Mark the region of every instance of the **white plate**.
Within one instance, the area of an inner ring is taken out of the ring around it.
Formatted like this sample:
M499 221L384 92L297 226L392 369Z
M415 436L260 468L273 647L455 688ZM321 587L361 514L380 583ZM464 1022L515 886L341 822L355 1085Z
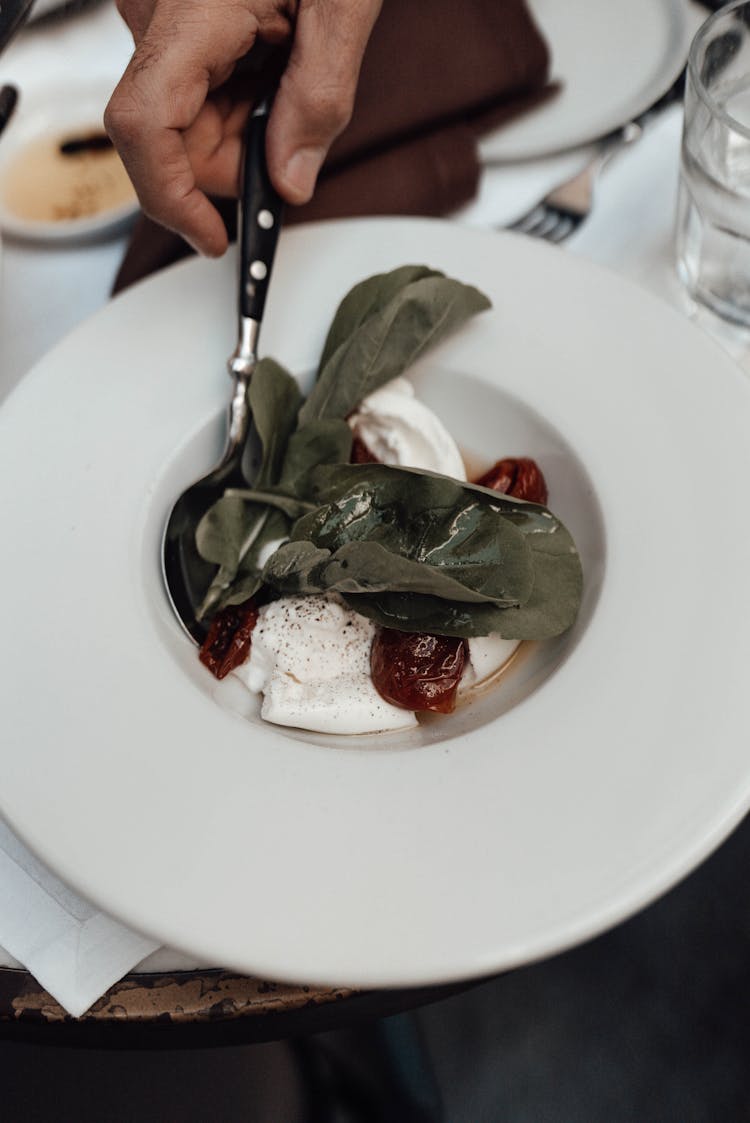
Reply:
M184 263L122 296L61 344L28 375L0 410L0 508L3 512L3 630L0 648L0 808L25 841L79 891L127 922L200 959L271 977L383 987L480 976L562 949L615 923L675 882L724 838L749 805L750 528L744 516L750 472L750 387L721 350L667 307L614 276L535 241L428 221L364 220L296 229L283 235L262 346L297 371L310 370L337 300L358 278L406 262L429 262L488 291L495 306L422 363L419 392L444 416L461 444L487 459L520 452L538 456L550 482L551 502L578 539L586 572L586 594L579 623L565 642L535 651L501 689L417 734L341 740L283 731L240 716L203 668L171 614L160 582L158 538L174 494L212 462L228 385L223 363L234 342L232 261Z
M530 7L551 50L551 76L563 85L557 97L483 139L480 152L485 163L536 158L593 141L641 113L660 97L671 85L685 63L692 30L697 22L686 0L531 0Z
M64 8L69 7L73 8L75 5L70 3L70 0L34 0L27 22L32 22L45 16L54 11L58 11Z
M2 193L3 179L27 147L47 137L58 138L65 136L101 131L103 114L117 79L96 78L89 81L66 83L63 95L59 84L40 85L22 93L16 110L5 132L0 150L0 226L5 235L26 241L49 243L67 243L84 241L125 231L138 212L139 206L134 192L130 198L117 205L85 217L56 221L33 220L20 216L7 206Z

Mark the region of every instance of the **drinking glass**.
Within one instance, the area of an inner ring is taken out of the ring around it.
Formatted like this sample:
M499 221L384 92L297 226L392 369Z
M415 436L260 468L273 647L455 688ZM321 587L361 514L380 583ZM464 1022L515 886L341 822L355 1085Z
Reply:
M679 195L676 228L676 257L678 273L693 299L733 323L750 326L750 1L736 0L710 16L697 33L689 51L686 84Z

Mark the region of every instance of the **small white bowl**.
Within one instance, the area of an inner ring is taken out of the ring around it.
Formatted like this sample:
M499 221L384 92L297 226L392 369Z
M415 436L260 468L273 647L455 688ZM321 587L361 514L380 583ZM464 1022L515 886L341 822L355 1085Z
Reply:
M32 161L34 146L48 138L58 141L103 132L102 116L112 89L110 84L99 82L65 88L62 92L58 86L36 89L28 95L22 90L14 116L4 133L0 147L0 228L7 237L42 242L60 242L81 241L119 233L132 221L138 210L138 202L134 191L127 199L84 216L44 220L27 217L13 209L7 197L10 176L16 176L25 152ZM54 192L54 181L51 176L48 181L50 192Z

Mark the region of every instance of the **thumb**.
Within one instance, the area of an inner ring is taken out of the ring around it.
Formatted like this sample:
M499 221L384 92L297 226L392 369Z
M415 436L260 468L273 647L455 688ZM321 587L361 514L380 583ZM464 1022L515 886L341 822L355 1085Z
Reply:
M280 194L291 204L306 203L312 195L319 170L332 142L350 121L362 57L383 0L300 0L291 53L272 109L267 136L267 156L270 177Z

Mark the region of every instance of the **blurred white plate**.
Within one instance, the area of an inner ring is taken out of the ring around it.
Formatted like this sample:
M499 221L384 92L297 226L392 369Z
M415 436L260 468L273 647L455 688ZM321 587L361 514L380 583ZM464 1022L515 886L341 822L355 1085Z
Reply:
M34 0L27 22L31 23L54 12L60 14L64 11L71 16L100 6L106 0Z
M595 140L643 112L670 87L684 65L696 18L686 0L530 0L530 8L552 52L551 77L563 85L556 97L482 139L480 148L483 162L514 161L545 156Z
M32 146L48 137L54 140L103 131L102 116L116 79L108 80L97 79L86 82L67 83L61 96L60 85L37 85L26 91L22 90L15 113L4 133L0 147L0 227L6 236L26 241L55 242L77 242L120 232L126 228L138 212L138 203L135 194L121 203L84 217L51 221L36 220L22 217L9 206L4 194L4 185L12 171Z
M60 10L72 6L69 0L34 0L29 14L28 23L47 15L52 12Z
M160 536L171 501L217 455L228 388L224 359L234 344L235 262L190 261L132 289L75 332L34 369L0 408L0 508L3 512L0 809L25 842L78 890L128 923L197 958L272 978L378 987L431 983L487 974L561 950L617 922L670 886L720 842L749 805L750 527L744 516L750 472L750 385L720 349L670 309L619 278L536 241L429 221L365 220L300 228L283 234L261 344L295 371L311 370L338 299L357 279L406 262L427 262L486 290L495 304L414 370L420 394L447 422L460 444L485 460L518 453L537 456L548 478L552 505L574 532L584 562L586 589L580 619L569 637L531 652L498 688L412 734L338 740L263 725L205 672L169 609L160 578Z

